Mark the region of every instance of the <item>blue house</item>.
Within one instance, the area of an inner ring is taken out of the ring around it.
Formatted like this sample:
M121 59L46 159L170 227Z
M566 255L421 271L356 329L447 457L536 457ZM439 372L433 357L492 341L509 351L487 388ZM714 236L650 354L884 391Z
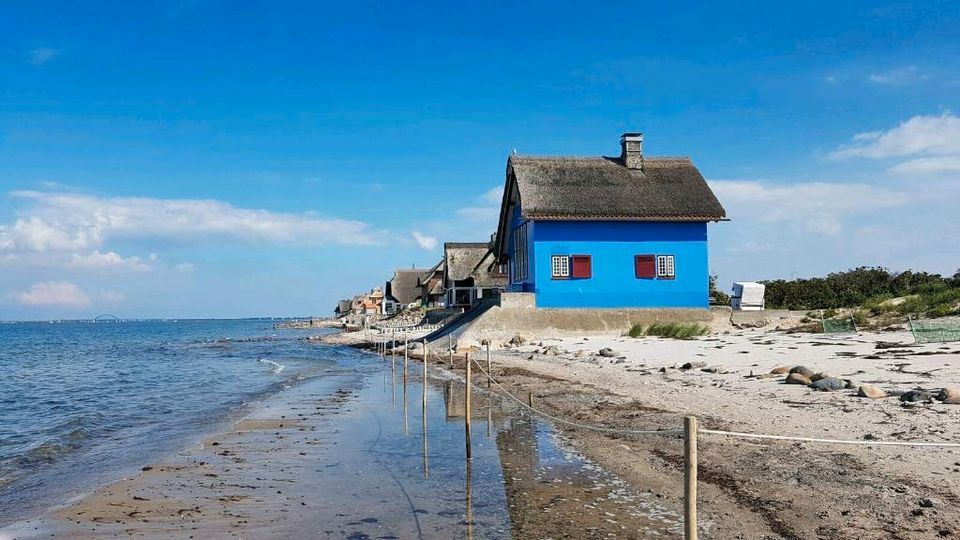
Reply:
M534 292L537 307L560 308L645 308L662 307L707 308L709 303L707 223L725 220L725 211L689 157L644 157L642 150L642 133L629 133L622 135L620 157L536 157L511 155L507 162L506 180L494 250L499 263L508 265L508 292Z

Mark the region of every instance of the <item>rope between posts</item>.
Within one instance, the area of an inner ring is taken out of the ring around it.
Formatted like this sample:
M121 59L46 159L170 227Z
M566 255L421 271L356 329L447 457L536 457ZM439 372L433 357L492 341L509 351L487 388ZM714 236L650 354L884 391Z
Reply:
M707 429L700 429L696 430L701 434L752 439L777 440L785 441L872 446L900 446L960 448L960 443L942 442L881 441L836 439L775 435ZM583 424L558 417L532 407L511 393L495 378L484 369L477 360L471 359L472 364L482 371L505 395L526 409L555 422L593 431L639 435L656 435L683 434L683 429L667 430L635 430L612 428ZM443 360L438 353L430 351L438 360Z
M940 442L885 441L832 439L776 435L760 434L719 430L699 429L698 433L733 437L774 440L838 444L859 445L906 446L943 447L955 447L960 448L960 443Z
M661 435L682 434L683 430L636 430L612 428L583 424L557 417L545 412L532 407L515 396L506 389L475 360L470 361L477 366L502 392L522 406L538 415L545 417L555 422L589 430L604 432L618 433L636 435Z

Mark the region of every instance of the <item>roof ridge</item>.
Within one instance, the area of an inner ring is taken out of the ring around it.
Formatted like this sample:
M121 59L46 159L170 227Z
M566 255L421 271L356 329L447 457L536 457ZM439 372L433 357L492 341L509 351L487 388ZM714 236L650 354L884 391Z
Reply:
M588 156L566 155L535 155L513 154L510 159L554 160L558 161L569 160L609 161L615 161L621 158L618 156ZM649 156L642 157L646 161L672 160L693 161L690 156L677 155Z

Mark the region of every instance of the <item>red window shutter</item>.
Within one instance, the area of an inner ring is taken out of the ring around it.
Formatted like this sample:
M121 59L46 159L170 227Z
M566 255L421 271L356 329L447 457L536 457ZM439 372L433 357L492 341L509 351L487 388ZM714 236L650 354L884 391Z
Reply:
M635 255L635 273L637 278L655 278L657 274L656 270L655 255Z
M573 255L571 258L571 278L592 278L592 272L591 257L588 255Z

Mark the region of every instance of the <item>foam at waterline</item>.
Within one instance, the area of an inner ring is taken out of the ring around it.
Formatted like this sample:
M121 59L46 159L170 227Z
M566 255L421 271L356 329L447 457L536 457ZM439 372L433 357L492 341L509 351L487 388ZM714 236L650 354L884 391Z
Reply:
M276 362L262 358L258 360L258 363L268 364L272 366L271 373L274 374L279 374L284 370L285 366Z

